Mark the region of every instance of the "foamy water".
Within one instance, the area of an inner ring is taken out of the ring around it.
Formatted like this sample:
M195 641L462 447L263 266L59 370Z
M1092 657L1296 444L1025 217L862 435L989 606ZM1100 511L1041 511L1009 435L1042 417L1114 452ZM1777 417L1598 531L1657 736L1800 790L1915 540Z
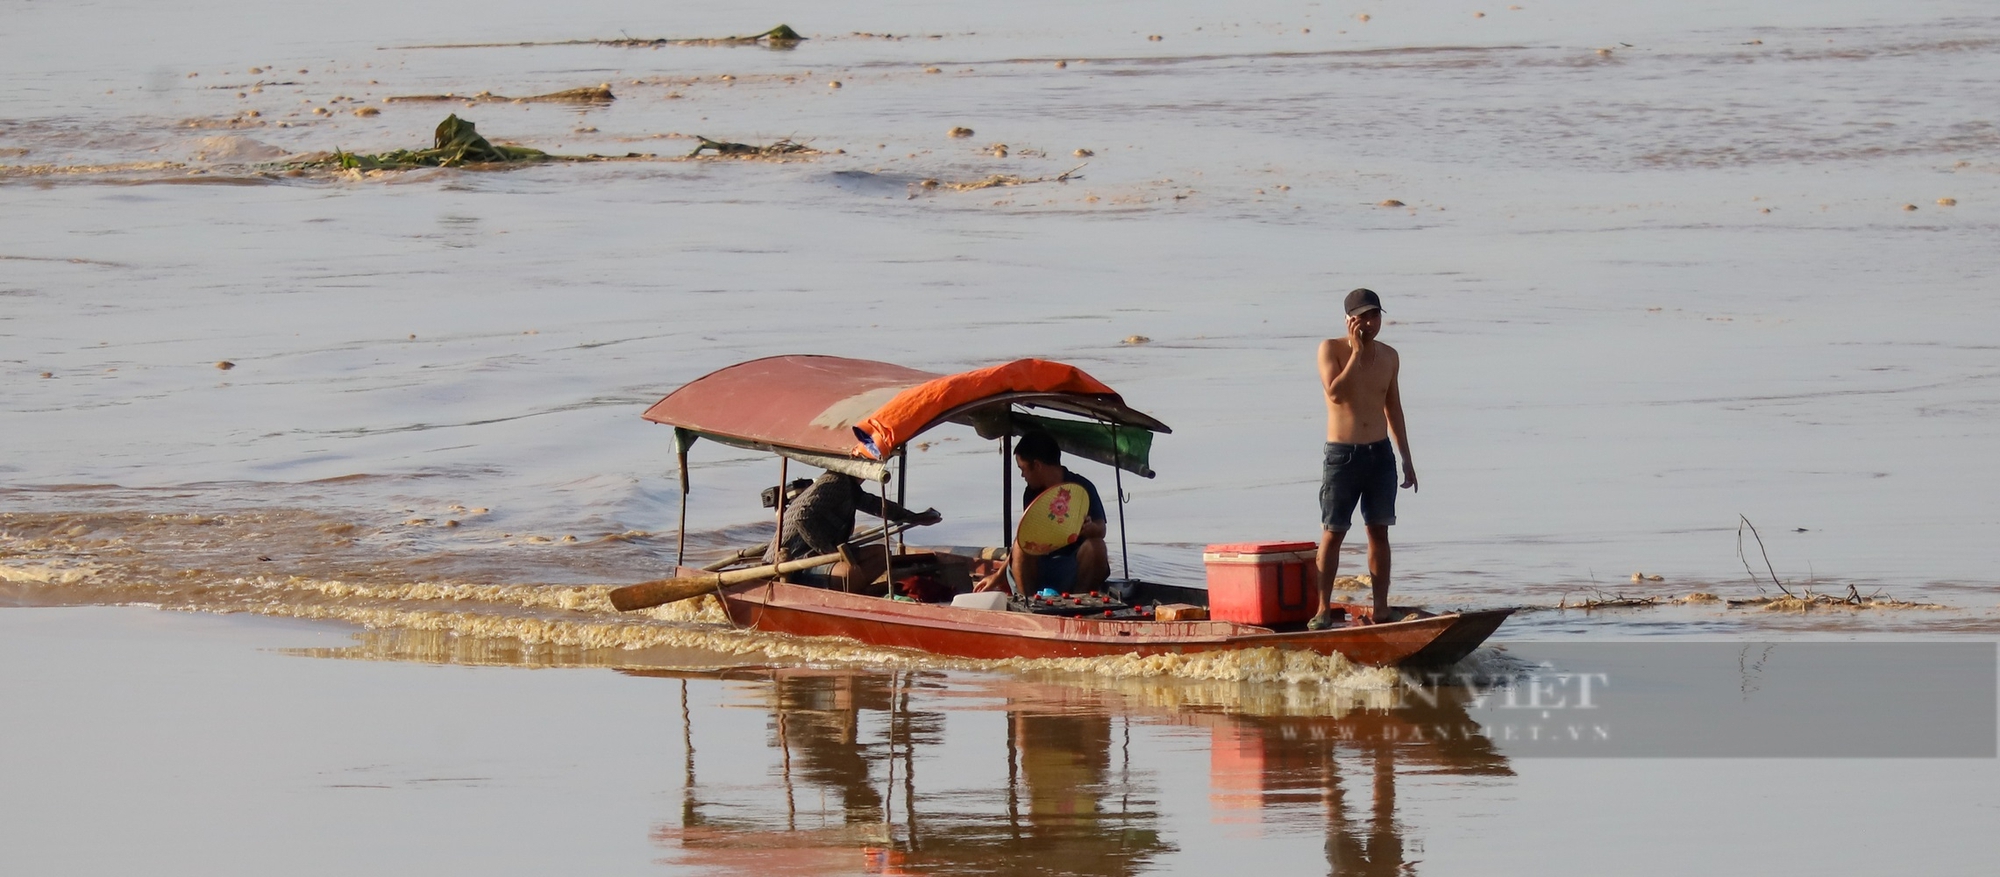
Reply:
M1592 4L1195 7L762 6L653 12L617 5L436 8L419 19L357 8L331 22L218 4L205 12L115 4L17 4L0 39L0 497L0 580L20 602L117 602L342 619L387 628L511 637L548 647L772 649L687 619L604 617L601 590L670 569L676 497L668 435L636 415L679 383L752 356L818 351L951 371L1034 354L1079 364L1176 428L1156 446L1157 481L1127 480L1134 573L1198 582L1201 543L1311 536L1321 415L1311 376L1314 343L1340 326L1332 303L1359 284L1386 296L1423 491L1402 496L1397 581L1407 599L1441 607L1568 603L1594 595L1756 594L1736 553L1738 514L1757 522L1781 579L1952 606L1953 610L1785 613L1710 606L1518 615L1506 631L1659 635L1790 629L1991 631L1996 493L1995 210L2000 201L2000 20L1978 4L1738 4L1607 10ZM494 171L286 177L273 162L291 154L420 146L448 111L492 137L561 153L640 154L641 160ZM911 461L911 500L946 514L924 542L990 544L1000 533L995 450L966 432L944 431ZM765 538L754 496L777 467L742 451L697 446L690 541L702 557ZM421 44L749 33L784 20L814 38L793 49L587 46L417 50ZM761 143L791 137L828 153L789 163L681 160L697 135ZM535 94L602 83L618 96L609 106L381 101L396 94ZM1075 180L961 192L920 183L1054 177L1083 164Z

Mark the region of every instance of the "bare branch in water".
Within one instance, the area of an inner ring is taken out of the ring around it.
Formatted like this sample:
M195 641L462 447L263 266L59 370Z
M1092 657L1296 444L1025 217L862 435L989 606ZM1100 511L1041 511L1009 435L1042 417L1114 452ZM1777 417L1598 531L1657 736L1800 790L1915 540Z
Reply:
M1799 599L1779 581L1768 557L1768 553L1753 523L1749 522L1746 516L1739 514L1740 523L1737 538L1737 553L1753 583L1757 582L1753 571L1747 561L1742 539L1743 529L1747 527L1758 544L1772 582L1782 592L1789 598Z

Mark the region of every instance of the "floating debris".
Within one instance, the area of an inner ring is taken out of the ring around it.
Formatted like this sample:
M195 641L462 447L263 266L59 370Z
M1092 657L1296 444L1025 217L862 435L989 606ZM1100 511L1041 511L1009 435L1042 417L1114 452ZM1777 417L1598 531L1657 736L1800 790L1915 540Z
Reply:
M1914 204L1904 204L1901 209L1907 212L1917 211L1919 208Z
M380 115L380 109L372 106L365 106L357 108L353 111L353 115L360 117L371 117Z
M809 147L786 139L764 146L713 140L704 136L697 135L699 144L687 157L698 157L705 151L712 151L719 156L751 156L768 157L793 154L812 154L818 152Z
M1091 157L1095 155L1093 150L1085 148L1078 148L1073 151L1073 155L1076 157Z
M1729 607L1759 607L1769 610L1802 612L1818 608L1872 609L1912 609L1941 610L1951 608L1940 604L1905 601L1885 596L1880 590L1870 595L1861 595L1856 587L1850 584L1846 595L1840 596L1816 593L1809 587L1802 587L1797 594L1788 592L1781 595L1727 600Z
M1121 344L1128 345L1142 345L1151 342L1151 338L1147 336L1135 334L1127 337L1121 341Z
M948 136L952 138L968 138L974 135L974 130L966 127L953 127L948 132Z
M421 45L406 47L412 49L493 48L580 45L596 45L629 48L654 48L666 46L736 46L762 44L772 48L789 49L807 39L784 23L759 34L714 38L655 38L585 39L554 41L533 41L498 43L469 43Z
M1402 207L1406 206L1404 202L1396 199L1386 199L1380 202L1376 206L1387 207Z
M1590 610L1610 608L1625 608L1657 606L1662 604L1664 598L1656 596L1630 597L1615 593L1593 592L1593 596L1572 603L1566 596L1557 604L1557 609L1577 609Z
M942 73L941 68L934 66L926 66L923 71L926 74L933 74Z
M1013 175L996 174L977 180L965 182L943 182L933 179L927 179L918 185L927 190L941 188L956 191L965 191L1026 185L1049 182L1066 182L1080 177L1076 172L1086 165L1080 165L1056 176L1028 179Z
M298 166L330 165L345 169L368 170L422 167L457 167L470 164L526 163L553 159L582 160L571 156L554 156L532 148L493 144L476 132L475 124L452 114L437 126L433 148L421 150L401 150L371 155L356 154L337 150L328 158L298 163Z
M843 82L836 80L834 81L829 81L827 86L831 89L838 89L843 87Z
M516 98L485 91L472 95L445 94L392 96L383 99L385 103L402 102L443 102L448 101L526 103L567 103L598 104L609 103L616 99L607 82L594 87L582 87L544 94Z
M1003 158L1008 157L1009 151L1006 144L993 144L987 149L993 156Z
M57 165L49 164L27 165L0 165L0 179L24 177L103 175L125 173L182 169L186 166L175 162L160 161L88 165Z
M1664 581L1664 577L1659 575L1647 574L1640 572L1636 572L1631 575L1631 581L1636 584L1646 582L1660 582Z
M223 360L215 363L213 366L219 370L228 370L233 369L237 365L231 361Z
M1936 199L1936 205L1949 207L1954 206L1958 203L1955 198L1947 197Z

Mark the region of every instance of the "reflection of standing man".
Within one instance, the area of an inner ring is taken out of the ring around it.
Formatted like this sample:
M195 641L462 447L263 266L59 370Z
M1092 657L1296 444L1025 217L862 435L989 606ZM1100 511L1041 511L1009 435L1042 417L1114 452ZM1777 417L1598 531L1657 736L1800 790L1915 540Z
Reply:
M1342 540L1351 527L1353 511L1358 503L1368 535L1368 564L1372 580L1373 622L1391 621L1388 603L1391 569L1388 527L1394 524L1397 483L1395 454L1402 456L1402 487L1417 489L1417 479L1411 458L1398 385L1399 357L1396 350L1376 340L1382 326L1382 306L1376 292L1356 288L1345 297L1346 337L1323 340L1318 351L1319 372L1328 414L1320 503L1323 528L1318 550L1320 611L1308 626L1320 630L1331 624L1330 604Z

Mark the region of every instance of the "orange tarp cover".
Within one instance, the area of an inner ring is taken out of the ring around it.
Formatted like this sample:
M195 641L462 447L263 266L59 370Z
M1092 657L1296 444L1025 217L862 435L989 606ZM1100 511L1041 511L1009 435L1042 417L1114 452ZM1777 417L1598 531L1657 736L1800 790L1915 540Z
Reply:
M874 454L865 443L856 445L855 456L882 459L953 408L1007 392L1037 392L1116 396L1113 389L1072 365L1037 359L1023 359L1009 363L941 377L904 389L854 428L873 440Z

